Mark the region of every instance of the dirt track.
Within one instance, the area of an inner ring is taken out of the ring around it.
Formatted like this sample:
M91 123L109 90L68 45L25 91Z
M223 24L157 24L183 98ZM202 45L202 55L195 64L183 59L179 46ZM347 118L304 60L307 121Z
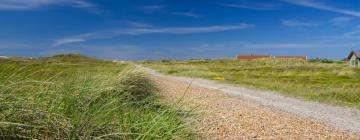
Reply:
M182 100L183 107L188 109L196 107L196 109L200 115L194 123L194 130L205 139L360 139L358 136L353 133L343 131L314 119L309 119L302 116L295 115L292 113L285 112L280 109L259 104L243 97L230 94L214 89L205 88L192 83L182 81L171 76L166 76L152 73L155 82L161 90L162 94L169 103L173 103L181 98Z

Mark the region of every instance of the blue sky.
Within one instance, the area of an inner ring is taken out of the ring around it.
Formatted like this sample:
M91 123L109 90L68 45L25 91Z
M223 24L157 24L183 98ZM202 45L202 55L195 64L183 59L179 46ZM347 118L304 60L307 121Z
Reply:
M238 54L303 55L307 55L312 58L320 57L321 58L342 59L352 50L360 50L360 0L234 0L230 1L222 0L129 0L0 0L0 55L40 57L63 53L79 53L99 58L135 60L144 59L162 59L215 58L234 57Z

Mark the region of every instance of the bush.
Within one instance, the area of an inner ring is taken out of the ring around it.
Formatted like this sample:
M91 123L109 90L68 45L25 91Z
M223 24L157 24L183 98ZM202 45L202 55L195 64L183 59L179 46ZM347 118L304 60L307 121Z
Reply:
M151 81L148 77L144 72L140 70L136 70L133 68L127 68L127 69L120 73L117 84L117 87L120 93L124 93L130 95L128 97L135 101L139 101L143 100L152 96L156 90L155 91L155 87Z
M164 59L160 61L164 63L169 63L173 61L174 60L168 59Z
M318 59L310 59L309 62L315 62L328 63L334 63L339 62L334 60L328 59L322 59L316 58Z

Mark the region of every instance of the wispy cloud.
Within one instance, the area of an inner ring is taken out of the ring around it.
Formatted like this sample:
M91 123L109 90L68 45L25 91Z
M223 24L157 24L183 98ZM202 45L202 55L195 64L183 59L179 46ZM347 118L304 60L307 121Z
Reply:
M140 6L137 8L141 10L145 13L153 13L155 12L162 11L168 6L164 5L146 5L142 6Z
M345 26L349 24L349 22L350 22L354 19L350 17L336 17L334 18L329 21L332 25L339 26Z
M330 45L338 44L336 45L341 46L353 46L358 47L360 43L360 27L355 27L349 31L342 34L327 36L322 36L321 39L322 40L318 40L319 42L324 43Z
M360 17L360 11L356 11L348 9L344 9L340 8L325 4L313 1L314 0L280 0L282 1L291 4L306 7L322 10L334 12L348 15Z
M120 22L120 23L126 26L133 27L143 28L152 27L152 25L147 23L135 21L123 20L121 21Z
M340 38L358 38L359 40L360 36L360 28L357 28L349 32L347 32L340 36Z
M59 39L55 41L53 45L56 46L60 46L66 44L77 43L86 41L86 39L84 38L79 38L73 37L75 38L69 38Z
M82 0L1 0L0 3L0 10L27 10L39 8L44 6L55 5L68 5L73 7L86 8L95 8L95 5L89 2Z
M196 18L201 17L199 15L193 12L189 11L190 12L168 12L173 15L184 16Z
M56 39L54 41L52 46L57 47L57 46L61 46L67 44L71 44L85 42L89 40L94 39L110 38L116 35L115 32L109 31L110 32L103 31L105 32L98 32L86 33L78 35L67 37Z
M274 10L279 6L275 4L265 3L260 3L248 2L246 3L230 4L220 4L220 5L228 7L237 8L247 9L256 10Z
M137 8L145 13L149 14L158 13L173 15L182 16L197 18L200 17L199 15L191 11L183 12L176 12L170 11L166 8L169 6L165 5L143 5L145 6L140 6Z
M126 35L133 35L154 34L184 34L201 33L220 32L234 30L239 30L248 28L255 27L255 25L243 23L239 23L241 24L231 25L218 25L214 26L194 27L166 27L168 28L162 27L134 27L123 29L99 32L92 33L88 33L74 36L57 39L54 41L53 46L59 46L67 44L83 42L93 39L97 39L110 38L115 36Z
M254 27L254 25L243 23L235 25L219 25L215 26L195 27L179 27L159 28L140 28L122 29L114 32L118 33L116 34L134 35L151 34L156 33L175 34L181 34L200 33L219 32L233 30L237 30Z
M319 25L318 23L305 21L295 20L283 20L281 21L282 25L290 27L314 27Z
M354 39L358 41L360 38L360 25L352 29L351 30L351 31L346 32L342 34L334 36L335 35L331 36L324 36L321 38L326 39L322 41L324 42L332 42L340 40L347 40Z

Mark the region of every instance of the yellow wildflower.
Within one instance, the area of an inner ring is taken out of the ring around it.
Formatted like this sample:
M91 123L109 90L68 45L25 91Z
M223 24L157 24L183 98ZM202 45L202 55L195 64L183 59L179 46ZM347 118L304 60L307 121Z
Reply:
M222 81L226 79L223 77L214 77L213 80L221 80Z

